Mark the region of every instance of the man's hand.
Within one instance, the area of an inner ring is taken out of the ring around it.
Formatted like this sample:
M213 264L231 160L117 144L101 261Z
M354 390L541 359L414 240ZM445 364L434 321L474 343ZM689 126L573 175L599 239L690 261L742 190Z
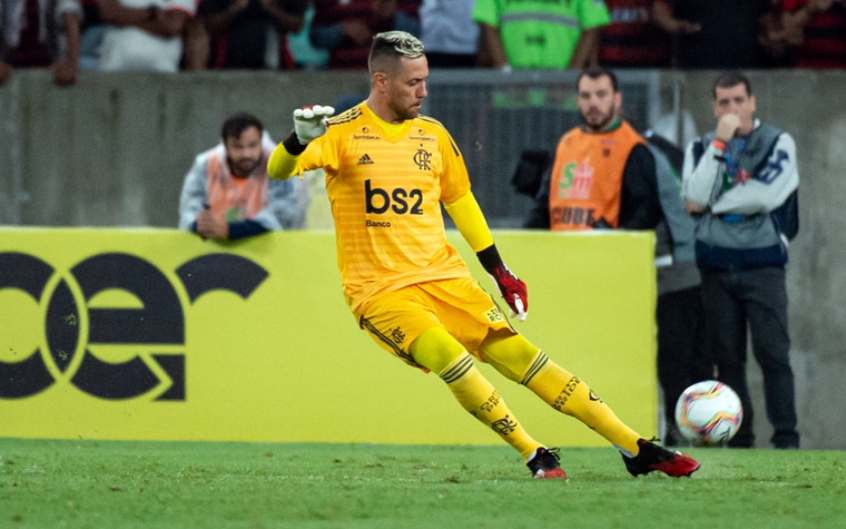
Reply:
M527 316L528 306L527 289L525 283L514 275L505 264L500 264L490 274L502 296L511 309L510 317L516 317L518 321L525 321Z
M305 145L322 135L328 130L328 119L334 112L334 107L326 106L315 105L315 106L294 110L294 127L297 138L301 145Z
M360 46L368 45L371 43L373 34L367 25L356 21L342 21L340 28L341 34L351 39L356 44Z
M12 66L11 66L0 59L0 86L6 83L11 77L13 70Z
M56 63L52 66L55 84L60 87L68 87L76 84L78 75L78 66L72 62L67 60L65 61L61 61Z
M687 214L693 216L701 214L706 212L707 208L698 204L694 202L689 199L685 199L685 203Z
M229 226L224 214L214 214L208 209L204 209L199 215L197 219L197 233L202 237L208 239L218 239L227 240L229 236Z
M720 119L718 123L715 136L717 140L724 142L730 141L734 137L737 130L741 126L740 118L734 114L725 114Z
M527 289L525 283L514 275L503 262L494 244L478 252L477 256L484 269L492 278L501 295L509 306L511 310L510 317L517 317L518 321L525 321L528 309Z

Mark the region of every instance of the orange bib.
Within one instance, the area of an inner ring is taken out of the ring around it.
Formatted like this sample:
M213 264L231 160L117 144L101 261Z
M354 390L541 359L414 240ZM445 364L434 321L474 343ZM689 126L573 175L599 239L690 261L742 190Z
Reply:
M623 173L631 150L638 144L646 144L643 139L626 121L621 121L620 126L612 131L600 133L588 133L577 127L564 135L558 145L551 175L549 206L551 231L568 231L592 229L601 218L613 228L617 228L619 215Z

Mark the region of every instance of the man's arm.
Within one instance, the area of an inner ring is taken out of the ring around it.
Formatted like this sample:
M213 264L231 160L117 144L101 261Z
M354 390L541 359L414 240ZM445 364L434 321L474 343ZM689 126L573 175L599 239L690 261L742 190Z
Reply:
M139 8L126 7L120 4L118 0L100 0L101 16L107 24L119 27L135 27L159 37L168 38L181 37L186 22L190 14L182 9L171 9L161 10L155 6Z
M498 28L485 23L480 23L479 57L478 61L480 66L495 68L502 68L509 65L508 58Z
M202 19L209 33L223 32L229 25L249 4L249 0L232 0L228 5L216 0L211 2L207 0L200 3L198 17Z
M723 143L715 141L710 144L700 146L703 150L701 157L697 160L694 152L701 143L701 139L696 139L687 146L685 153L682 178L682 190L688 204L688 210L692 213L704 212L709 206L717 180L721 173L724 161L725 147Z
M307 3L301 0L294 2L289 2L286 8L279 7L276 0L260 0L264 9L271 17L278 30L285 33L297 33L301 31L304 23L304 13L307 7Z
M64 25L67 45L64 57L61 57L52 65L55 85L63 87L71 86L76 84L79 69L80 47L80 12L68 11L61 14L62 22Z
M512 316L516 316L519 321L524 321L527 315L528 307L527 290L524 282L515 276L503 262L494 243L493 238L483 214L472 192L467 192L458 199L444 206L447 212L453 220L457 228L476 254L483 267L493 279L502 296L511 309Z
M582 31L571 59L568 68L573 69L581 69L598 64L601 28L590 28Z
M794 139L788 134L782 132L767 160L767 164L750 179L741 184L737 184L717 197L711 207L712 212L719 213L750 215L769 212L779 207L798 186L799 180L796 159L796 149Z
M524 228L535 229L550 229L551 225L549 213L549 205L552 165L544 171L540 186L534 198L534 203L524 224Z
M699 23L691 22L686 20L675 18L673 8L663 0L655 0L651 13L650 12L651 22L669 34L689 34L701 31L701 27Z
M207 157L202 156L198 156L195 161L192 167L185 177L180 197L179 214L179 220L178 225L180 229L191 231L196 231L196 222L200 214L208 203L207 182Z
M656 167L654 158L646 145L636 145L632 150L626 163L623 176L618 227L624 229L654 229L663 217L657 186Z

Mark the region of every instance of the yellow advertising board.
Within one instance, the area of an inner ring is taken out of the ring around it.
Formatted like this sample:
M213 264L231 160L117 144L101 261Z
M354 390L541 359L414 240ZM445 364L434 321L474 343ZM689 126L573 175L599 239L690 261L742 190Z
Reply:
M4 228L0 230L0 437L171 440L214 440L296 442L361 442L411 444L499 444L499 439L460 408L439 378L409 367L382 350L358 326L343 301L332 232L273 233L237 243L217 244L174 229L76 229ZM553 359L590 384L624 421L647 437L657 433L654 241L652 233L562 234L514 231L494 233L501 255L529 287L529 319L513 324ZM482 369L535 439L553 446L603 446L605 441L576 420L559 414L527 391L484 365ZM492 285L456 231L449 236L485 289Z

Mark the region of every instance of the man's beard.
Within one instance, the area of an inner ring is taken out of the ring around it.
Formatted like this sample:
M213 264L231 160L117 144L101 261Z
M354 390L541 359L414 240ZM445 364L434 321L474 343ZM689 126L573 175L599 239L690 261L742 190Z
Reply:
M262 159L262 155L257 158L242 158L237 163L231 158L227 157L227 159L231 173L235 176L247 177L260 165Z
M589 129L595 131L600 131L605 129L612 123L613 123L616 117L616 113L613 108L608 114L604 114L600 122L595 125L591 123L587 120L583 114L580 114L581 120L584 126Z

